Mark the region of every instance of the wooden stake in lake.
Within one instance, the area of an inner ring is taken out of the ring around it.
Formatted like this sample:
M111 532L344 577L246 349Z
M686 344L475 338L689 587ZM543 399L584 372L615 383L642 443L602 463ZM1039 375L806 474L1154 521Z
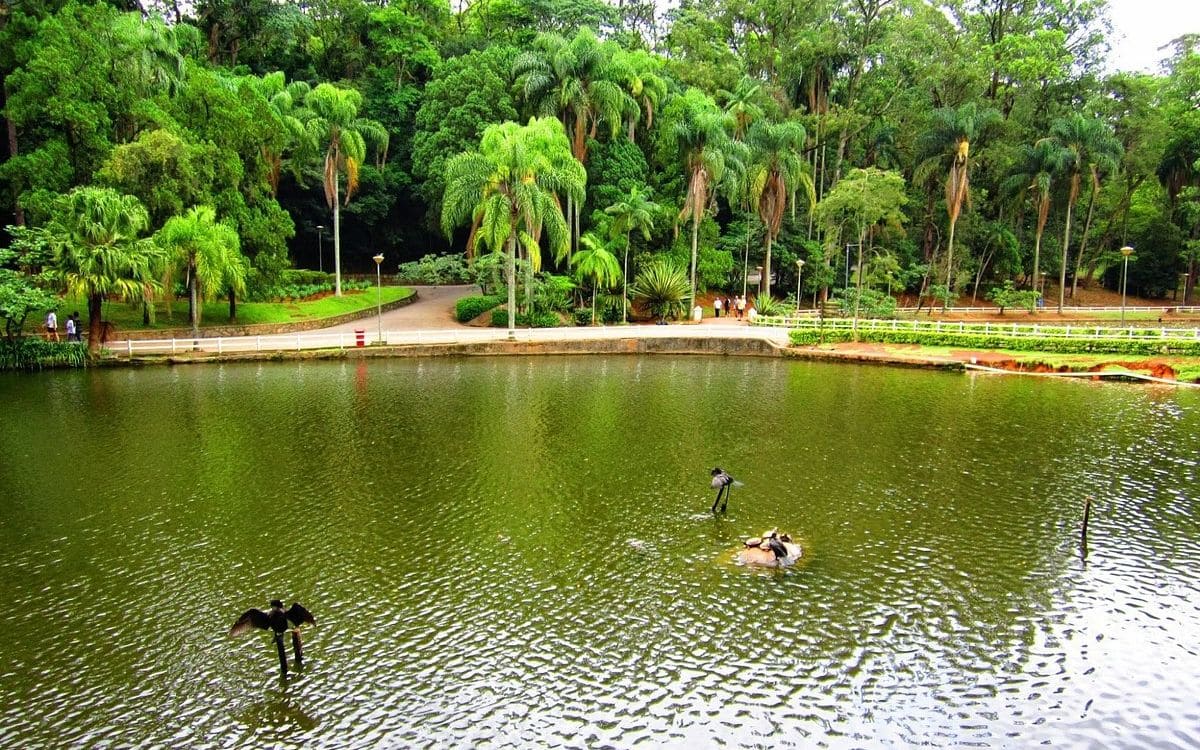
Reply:
M1085 503L1083 521L1081 531L1081 554L1082 558L1086 559L1087 553L1087 536L1091 505L1093 498L1092 496L1086 496Z
M292 643L297 669L302 665L302 647L300 633L300 626L306 623L315 625L315 620L311 613L299 603L293 603L291 607L285 611L281 600L270 600L271 609L267 612L254 608L247 610L235 623L229 631L229 635L238 635L250 632L254 629L271 630L277 649L282 679L286 679L288 668L283 637L290 627L292 633Z

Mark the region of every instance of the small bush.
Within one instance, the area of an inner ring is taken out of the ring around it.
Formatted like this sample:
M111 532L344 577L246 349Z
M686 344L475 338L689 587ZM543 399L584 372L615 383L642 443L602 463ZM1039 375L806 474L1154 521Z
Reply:
M470 274L462 254L447 255L427 254L417 261L400 264L398 268L398 276L408 282L432 285L465 283L469 280Z
M897 305L895 299L889 295L875 290L863 288L858 313L861 318L889 318L894 317ZM836 293L835 298L841 313L846 316L853 316L857 289L853 288L847 288Z
M503 302L503 298L498 295L484 295L482 296L470 296L459 299L456 304L455 313L456 320L465 323L494 308Z
M26 338L0 340L0 370L38 370L47 367L85 367L88 361L87 346L79 343L51 342L38 338L26 337Z
M549 312L535 312L532 316L526 313L517 313L514 324L519 327L549 328L561 326L561 320L557 314ZM503 328L508 326L508 314L506 309L496 308L492 313L491 327L498 327Z
M576 326L589 326L592 322L592 311L590 307L586 308L576 308L573 312L573 316Z

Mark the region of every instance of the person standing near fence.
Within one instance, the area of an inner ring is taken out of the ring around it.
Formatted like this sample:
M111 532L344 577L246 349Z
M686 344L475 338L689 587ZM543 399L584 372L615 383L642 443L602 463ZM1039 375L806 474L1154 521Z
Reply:
M719 319L721 315L722 307L722 300L720 297L716 297L713 302L715 317Z

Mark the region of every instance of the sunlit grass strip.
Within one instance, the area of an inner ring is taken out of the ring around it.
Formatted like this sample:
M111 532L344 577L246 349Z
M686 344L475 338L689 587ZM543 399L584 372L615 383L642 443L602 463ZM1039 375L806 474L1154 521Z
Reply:
M231 324L228 319L228 303L220 300L205 303L202 308L201 328L262 324L285 324L330 318L349 313L374 310L377 304L377 289L347 292L341 298L331 295L309 301L285 302L237 302L237 320ZM103 313L104 319L114 324L118 330L157 330L187 328L187 300L181 299L172 302L170 318L166 313L164 303L156 303L154 321L149 327L142 324L142 309L119 303L106 303ZM408 287L386 286L379 289L379 302L384 305L413 295L415 291ZM81 300L65 297L59 310L86 310L86 304Z

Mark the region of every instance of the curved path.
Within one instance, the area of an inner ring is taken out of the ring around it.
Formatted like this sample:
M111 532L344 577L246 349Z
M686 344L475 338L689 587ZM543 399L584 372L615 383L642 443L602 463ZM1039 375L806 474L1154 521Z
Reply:
M708 318L699 324L685 323L662 326L650 324L549 328L518 328L511 340L506 329L469 326L458 323L454 317L455 302L462 297L479 293L474 285L416 287L419 299L412 304L383 313L381 317L369 314L357 320L322 329L287 334L121 341L115 340L108 343L109 350L118 357L131 357L144 354L154 355L223 354L339 348L356 348L357 331L362 331L365 344L385 343L390 346L437 344L487 344L506 341L529 342L575 342L641 339L752 339L766 342L775 347L787 346L787 330L782 328L751 327L744 321L727 318L716 319Z

